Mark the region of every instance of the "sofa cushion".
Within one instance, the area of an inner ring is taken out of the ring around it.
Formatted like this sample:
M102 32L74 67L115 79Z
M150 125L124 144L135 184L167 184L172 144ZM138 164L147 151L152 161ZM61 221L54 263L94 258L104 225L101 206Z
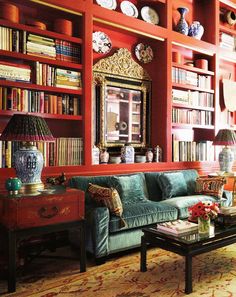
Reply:
M149 199L154 201L158 201L162 200L162 191L157 181L158 176L165 172L146 172L145 175L147 187L148 191ZM196 179L198 176L198 172L194 169L186 169L188 170L170 171L166 171L166 173L179 172L183 174L185 181L187 185L187 189L188 195L193 195L195 192L195 183Z
M117 189L104 187L97 185L89 183L88 192L93 199L95 200L99 207L100 206L106 206L112 214L117 215L120 219L120 227L122 227L126 226L125 222L122 217L123 209L123 208L118 191L116 190Z
M140 227L149 225L154 224L158 222L168 221L177 219L178 212L176 208L168 205L160 204L160 202L156 202L148 200L141 202L137 202L131 206L130 204L123 206L123 217L127 224L127 229ZM109 224L109 232L115 232L120 231L119 223L119 219L115 216L111 216Z
M224 184L226 183L226 179L223 177L212 177L208 178L204 177L198 177L196 181L196 187L195 191L197 194L201 194L213 196L218 197L216 198L221 199L223 194Z
M202 195L191 195L189 196L184 196L176 197L158 202L162 205L174 207L178 210L178 217L179 219L183 219L189 217L189 213L188 208L193 205L201 201L209 201L216 202L217 200L216 198L212 196Z
M112 179L112 183L113 187L117 189L120 195L122 203L125 204L132 204L137 202L144 201L148 199L148 194L145 179L145 177L143 173L138 173L138 174L119 176L113 176Z
M162 174L158 176L157 181L162 191L162 199L166 199L178 196L182 196L187 195L187 185L183 176L182 172L169 172L165 173L162 173Z

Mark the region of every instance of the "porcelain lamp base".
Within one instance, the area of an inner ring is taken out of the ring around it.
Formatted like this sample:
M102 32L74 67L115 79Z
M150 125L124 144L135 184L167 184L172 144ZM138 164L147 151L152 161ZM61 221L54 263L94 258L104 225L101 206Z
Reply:
M234 155L230 148L226 146L225 146L220 153L219 156L220 171L223 171L227 173L232 172L232 168L234 160Z
M44 186L41 180L41 174L43 166L43 156L41 152L34 146L30 143L27 143L17 151L14 156L16 173L17 177L21 180L22 184L20 191L21 193L28 194L38 193L38 190L43 189Z

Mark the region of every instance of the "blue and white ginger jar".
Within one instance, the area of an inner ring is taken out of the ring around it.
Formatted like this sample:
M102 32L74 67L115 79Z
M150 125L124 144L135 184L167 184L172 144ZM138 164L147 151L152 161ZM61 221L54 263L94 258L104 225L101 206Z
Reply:
M200 40L204 32L204 28L200 23L199 21L194 21L189 28L189 30L188 35L196 39Z

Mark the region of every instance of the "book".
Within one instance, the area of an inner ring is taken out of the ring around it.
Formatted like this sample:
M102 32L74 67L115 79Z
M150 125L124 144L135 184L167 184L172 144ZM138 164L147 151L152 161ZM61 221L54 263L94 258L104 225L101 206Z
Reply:
M195 223L183 220L177 220L175 221L171 221L157 224L157 230L164 233L170 233L176 235L182 235L186 233L192 232L196 232L198 229L198 225Z

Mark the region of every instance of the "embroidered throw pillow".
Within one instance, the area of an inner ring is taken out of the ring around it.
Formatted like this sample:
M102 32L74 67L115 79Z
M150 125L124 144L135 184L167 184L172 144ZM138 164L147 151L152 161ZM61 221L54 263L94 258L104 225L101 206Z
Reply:
M212 178L204 177L200 177L196 179L196 185L195 192L198 194L202 194L207 195L214 196L219 199L221 199L223 194L224 184L226 183L226 179L223 177L210 177Z
M120 217L120 224L121 228L126 226L126 222L125 221L122 217L123 212L123 208L118 191L116 189L112 188L103 187L95 184L89 183L88 189L87 190L90 195L92 199L94 199L98 205L102 205L107 207L111 213L119 217Z

